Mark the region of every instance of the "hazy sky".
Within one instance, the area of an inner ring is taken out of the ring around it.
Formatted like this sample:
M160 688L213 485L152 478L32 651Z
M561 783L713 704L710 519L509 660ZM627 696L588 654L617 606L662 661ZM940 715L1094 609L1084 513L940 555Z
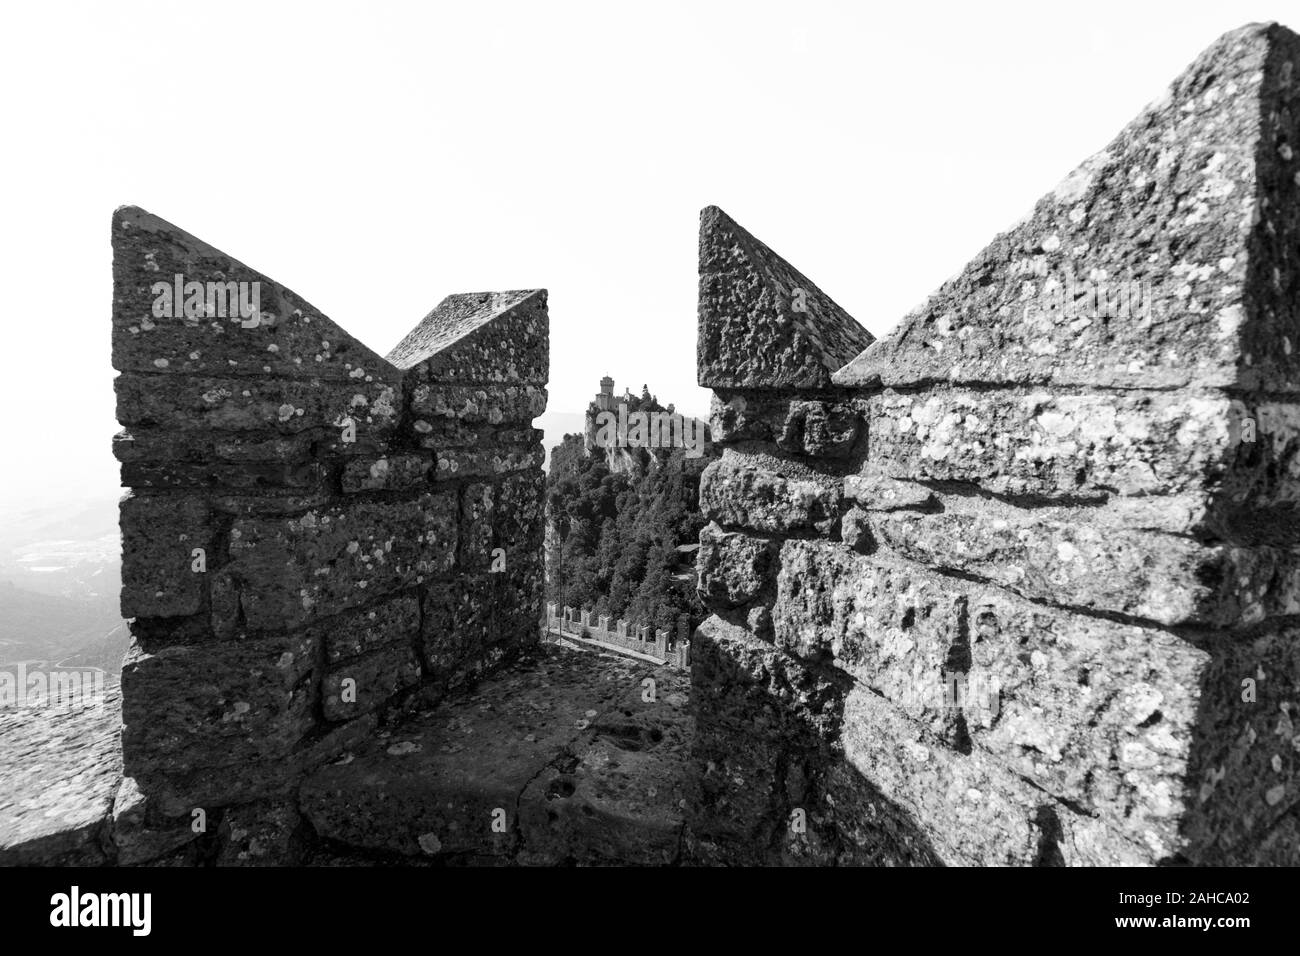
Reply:
M0 16L0 124L7 227L0 233L0 258L5 270L3 503L116 489L110 329L110 212L121 203L143 206L290 287L382 354L448 292L545 287L551 292L551 410L581 411L603 373L700 415L709 396L695 385L696 226L699 208L716 203L799 268L878 336L1130 119L1219 34L1252 20L1300 20L1294 4L1234 3L759 3L275 3L6 3Z

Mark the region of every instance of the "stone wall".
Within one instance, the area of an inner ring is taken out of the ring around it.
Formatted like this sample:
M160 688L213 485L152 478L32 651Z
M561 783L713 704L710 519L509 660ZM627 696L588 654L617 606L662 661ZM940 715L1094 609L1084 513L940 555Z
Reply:
M380 357L286 288L140 209L125 207L114 215L113 351L120 432L114 447L122 466L123 616L131 620L133 643L122 675L124 784L113 829L123 863L147 858L191 837L194 813L243 804L229 819L270 819L304 774L368 735L385 718L437 700L451 687L496 666L538 639L542 607L542 446L531 421L546 407L548 319L545 290L448 296L389 355Z
M726 450L703 476L700 590L714 613L691 641L703 799L692 815L691 832L699 858L737 862L1025 865L1300 862L1300 621L1297 451L1300 447L1300 261L1300 39L1279 25L1253 25L1221 37L1106 148L1090 158L878 343L801 275L715 208L703 212L700 246L699 384L714 389L713 436Z

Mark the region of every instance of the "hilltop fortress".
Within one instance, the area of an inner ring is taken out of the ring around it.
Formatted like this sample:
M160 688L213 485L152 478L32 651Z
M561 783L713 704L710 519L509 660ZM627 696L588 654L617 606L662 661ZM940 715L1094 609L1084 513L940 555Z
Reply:
M123 608L134 634L117 707L46 722L0 715L11 748L0 815L0 862L247 864L293 862L951 865L1288 864L1300 863L1300 464L1300 37L1273 23L1243 27L1217 40L1144 112L878 342L803 275L716 207L700 217L698 380L715 392L709 436L721 453L702 473L699 591L713 615L689 638L689 687L681 669L542 646L542 448L531 422L545 407L548 371L545 291L449 296L387 358L370 351L296 295L154 216L129 207L114 215L114 343L123 484ZM259 282L258 315L153 317L153 284L180 275L190 282ZM1117 307L1078 309L1076 295Z

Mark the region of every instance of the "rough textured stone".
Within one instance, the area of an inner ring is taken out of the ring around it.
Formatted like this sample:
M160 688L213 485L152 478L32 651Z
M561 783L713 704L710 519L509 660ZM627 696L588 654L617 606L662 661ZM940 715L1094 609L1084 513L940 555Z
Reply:
M175 646L148 655L135 646L128 655L122 673L123 705L123 746L127 756L126 770L148 793L148 780L160 774L181 774L193 768L202 758L192 749L192 738L200 735L209 742L211 767L285 756L314 725L315 692L309 680L318 649L311 637L296 635L252 641L223 642L196 647Z
M217 866L276 866L297 865L301 852L298 837L301 820L294 805L288 802L266 802L250 805L232 807L224 814L219 832L221 846L216 860Z
M384 594L419 583L421 577L446 572L453 566L457 534L454 498L427 493L414 500L388 502L354 501L287 519L238 519L230 532L230 563L226 569L237 583L240 606L250 629L261 630L291 626L361 605Z
M167 818L153 808L133 777L123 777L116 795L111 812L111 840L116 852L116 862L122 866L148 863L166 857L200 837L195 818L189 815Z
M1223 35L1107 146L1080 165L1011 230L999 236L963 270L902 321L888 337L834 376L838 385L911 384L934 381L1081 384L1154 388L1193 385L1298 390L1300 357L1293 358L1300 216L1295 213L1300 161L1291 144L1300 141L1300 94L1291 76L1300 56L1300 39L1278 24L1252 24ZM1068 277L1102 290L1108 306L1092 305L1096 293L1083 286L1067 290L1081 307L1065 315L1046 284L1063 287ZM1138 283L1142 293L1113 301L1127 283Z
M348 761L326 767L305 781L300 806L317 833L335 843L397 858L432 858L446 862L503 859L529 864L590 863L666 863L675 861L687 784L683 778L686 717L680 679L669 671L614 658L550 649L464 697L452 700L377 740ZM657 681L655 702L642 701L647 677Z
M146 372L156 375L226 376L234 374L281 379L365 380L366 374L379 381L398 377L393 367L289 290L158 217L128 205L115 211L112 224L114 293L113 300L113 365L117 370ZM158 295L152 288L158 282L172 283L179 272L189 281L205 283L258 282L261 316L253 328L251 319L206 314L200 319L154 316L153 307Z
M1266 628L1249 639L1222 639L1213 645L1214 662L1202 682L1201 704L1187 777L1193 811L1185 822L1187 846L1183 854L1192 861L1208 865L1239 865L1251 862L1273 839L1286 814L1300 804L1300 631L1292 625ZM1275 855L1272 862L1298 865L1300 858L1279 859ZM1274 843L1268 854L1278 853L1281 848Z
M913 482L899 481L876 475L856 475L847 477L844 484L844 496L857 502L862 509L873 511L910 510L924 511L933 509L937 504L937 499L930 488Z
M435 478L439 480L461 478L498 477L515 472L538 469L546 456L540 444L541 431L529 429L526 433L526 440L492 449L438 447Z
M829 758L830 741L838 728L845 682L803 666L798 661L741 627L713 616L696 628L691 641L692 679L697 721L694 751L700 777L700 801L689 809L688 836L692 858L704 863L750 864L831 861L835 854L825 845L830 827L819 825L818 781ZM809 840L792 843L791 816L796 809L806 810Z
M753 358L741 327L723 350L703 347L717 332L717 304L762 297L763 283L715 264L747 247L701 244L699 381L717 387L711 424L724 458L705 475L701 503L716 524L702 534L700 595L718 615L693 646L702 782L700 859L774 861L786 853L787 768L801 767L813 859L833 863L1031 865L1295 863L1296 645L1300 416L1295 289L1298 279L1298 37L1278 25L1251 25L1220 38L1155 103L896 328L823 383L772 381L755 370L805 353ZM756 587L741 552L728 553L720 534L754 531L779 544L775 591ZM799 731L807 707L789 687L826 685L831 719ZM839 496L820 496L813 476L844 477ZM711 772L720 761L741 769L730 789ZM830 428L833 405L856 412ZM786 723L781 735L754 730Z
M432 384L420 384L414 388L410 405L412 413L422 419L432 421L441 418L474 424L530 423L545 411L547 399L546 388L531 385L496 387L445 386Z
M787 453L831 457L848 457L861 430L860 413L843 392L829 390L823 395L813 390L790 390L767 392L752 390L727 390L713 396L709 426L712 440L719 442L752 441L771 441Z
M810 281L717 208L709 206L701 214L699 254L699 331L697 359L699 385L707 387L738 388L824 387L830 384L830 374L874 341L872 336Z
M115 379L119 423L134 428L221 430L225 432L262 432L290 436L305 430L327 428L340 433L347 422L354 423L357 442L386 440L395 430L401 402L394 382L335 382L311 379L255 380L236 378L143 375L126 373Z
M325 675L322 686L322 709L325 720L337 722L350 720L380 707L398 692L419 683L421 670L412 648L408 643L387 646L337 665Z
M494 293L473 293L448 296L390 352L387 359L400 369L415 369L418 375L444 385L546 385L549 370L547 296L545 289Z
M128 495L121 503L121 524L124 544L121 607L123 617L178 617L196 613L201 609L207 582L206 573L195 571L195 548L214 559L208 507L203 499L192 497Z
M344 492L381 491L403 491L424 488L434 461L429 457L413 455L394 455L350 461L345 468L342 480Z
M460 635L454 673L429 673L428 693L444 693L451 679L482 678L536 639L540 609L540 432L526 425L545 408L548 356L546 295L543 291L449 296L395 351L401 366L380 358L285 288L169 224L132 207L114 215L114 357L118 418L126 428L113 442L125 483L138 491L122 502L124 605L136 643L124 671L123 748L105 809L64 814L67 833L10 840L41 859L171 863L293 863L300 849L291 805L303 776L361 745L383 719L400 719L419 697L421 604L446 591L456 571L487 571L492 546L509 534L507 568L474 594L490 626ZM482 475L480 499L500 507L462 510L469 475ZM181 279L198 283L174 311L161 305ZM185 824L199 809L224 829L197 835ZM356 703L343 699L348 680L356 681ZM132 776L120 788L122 758Z
M1065 865L1140 864L1152 862L1150 851L1106 827L1103 823L1077 813L1003 768L983 753L959 754L931 740L869 690L857 688L845 700L841 739L846 763L875 789L909 814L916 828L941 862L950 866L1039 865L1054 859Z
M742 527L765 533L785 533L800 529L814 529L826 534L836 523L842 492L842 476L748 448L742 451L727 448L722 457L708 466L701 477L700 505L703 515L725 527Z
M1188 623L1225 625L1256 623L1266 617L1300 612L1300 560L1290 551L1266 547L1248 549L1205 544L1184 535L1145 529L1133 521L1133 509L1100 507L1019 509L975 498L948 497L942 513L893 512L871 515L865 522L875 543L920 563L997 583L1024 596L1059 604L1112 612L1168 625Z
M701 530L700 551L697 557L700 590L712 604L723 607L735 607L753 600L765 588L776 550L775 542L735 532L724 532L714 523Z
M774 616L776 643L802 658L840 667L939 742L955 750L973 745L1046 792L1115 821L1113 828L1151 846L1156 857L1172 856L1180 844L1176 827L1191 802L1184 785L1211 655L1168 633L1042 607L993 588L947 579L911 564L863 557L827 542L789 541L783 545ZM1114 776L1096 772L1111 765L1121 770Z
M1236 450L1230 423L1243 413L1240 405L1227 397L1129 393L1065 394L1040 390L1002 390L994 394L960 389L939 389L921 393L886 392L867 400L872 466L894 479L974 482L994 494L1054 498L1174 494L1213 485L1226 476Z
M309 634L323 643L326 662L331 665L362 655L381 647L394 644L412 644L418 632L420 619L419 598L413 594L405 594L391 598L373 607L342 615L312 629Z

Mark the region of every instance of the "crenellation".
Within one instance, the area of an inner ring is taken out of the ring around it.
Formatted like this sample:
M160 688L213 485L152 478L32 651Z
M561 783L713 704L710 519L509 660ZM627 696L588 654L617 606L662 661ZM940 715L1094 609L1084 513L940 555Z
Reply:
M1281 164L1275 142L1300 138L1285 65L1300 57L1300 39L1273 23L1224 35L1147 111L883 338L818 382L744 355L755 341L790 343L773 333L763 308L731 309L765 287L719 265L717 210L702 214L700 383L714 386L713 433L724 454L703 476L699 589L714 615L697 630L694 679L705 796L689 823L699 853L722 862L783 862L790 856L781 780L768 797L743 793L744 783L802 763L802 807L834 806L807 845L817 862L989 865L1232 863L1280 859L1289 814L1300 802L1292 718L1300 703L1291 623L1300 607L1295 485L1294 310L1277 296L1300 272L1274 236L1298 234L1293 157ZM737 257L775 261L752 236L728 227ZM720 322L738 348L726 354L712 345ZM784 733L754 734L762 722L790 725ZM811 710L807 688L819 688L825 708Z
M613 631L609 626L611 618L607 615L595 616L590 609L577 610L566 606L562 611L555 603L547 603L545 629L549 637L559 640L576 638L580 641L592 643L602 648L631 651L633 655L678 668L686 668L689 664L689 641L684 630L674 638L667 630L653 628L649 625L641 625L631 630L628 620L618 620Z
M802 273L715 206L699 215L697 381L713 393L707 425L602 378L583 427L557 454L552 488L609 491L548 527L542 431L532 426L549 402L549 293L535 289L448 294L385 356L370 349L291 290L155 216L127 206L113 214L112 359L121 473L122 609L131 644L104 714L0 714L15 758L4 761L3 863L238 866L319 864L498 865L1238 866L1300 864L1300 82L1300 37L1278 24L1250 24L1219 37L1156 100L879 340ZM652 585L686 598L693 583L708 616L653 602ZM634 502L653 499L674 527L649 535ZM671 495L628 481L639 473L670 479ZM545 546L567 563L548 584Z
M127 776L146 802L179 819L199 804L211 814L230 804L267 801L268 840L275 828L274 802L293 792L303 777L421 693L428 701L513 659L538 641L541 586L542 447L532 420L546 408L547 323L545 290L449 296L386 359L362 345L295 294L158 218L127 206L114 214L114 356L118 417L125 430L113 443L129 493L122 501L123 615L131 619L134 647L123 670L123 757ZM122 853L130 859L173 849L168 839L139 840ZM247 856L227 833L227 853Z

